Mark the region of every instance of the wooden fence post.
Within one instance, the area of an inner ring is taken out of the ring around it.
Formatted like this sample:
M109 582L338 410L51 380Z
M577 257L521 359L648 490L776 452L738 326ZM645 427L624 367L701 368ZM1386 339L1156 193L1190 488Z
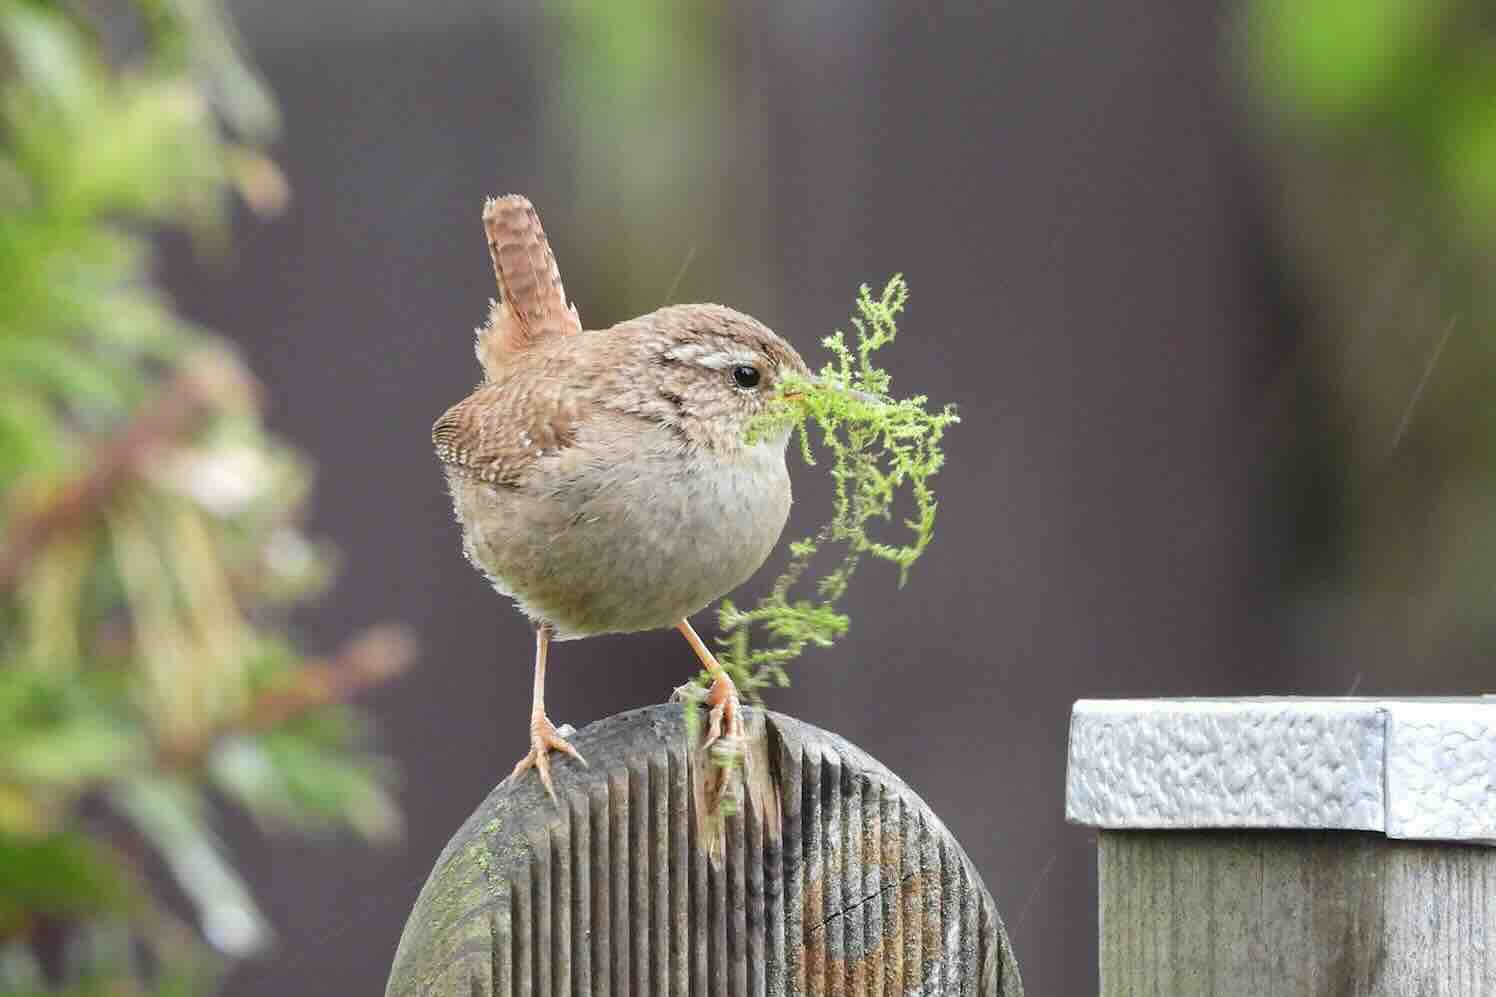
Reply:
M1100 975L1102 997L1258 997L1263 994L1356 997L1491 997L1496 994L1496 714L1496 697L1459 699L1269 699L1082 701L1073 708L1068 759L1066 819L1099 830Z
M483 802L442 853L406 924L385 997L689 997L815 997L874 993L912 997L1023 997L1019 974L1003 924L977 871L935 814L895 775L844 739L780 714L746 710L748 776L741 810L711 831L695 819L702 782L717 771L692 748L680 706L657 706L625 713L587 726L572 738L591 767L560 762L554 771L560 806L551 803L535 777L504 781Z

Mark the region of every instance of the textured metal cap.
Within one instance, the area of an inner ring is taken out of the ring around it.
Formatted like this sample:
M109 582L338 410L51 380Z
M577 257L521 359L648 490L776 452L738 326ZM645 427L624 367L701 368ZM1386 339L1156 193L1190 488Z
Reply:
M553 807L535 777L501 783L455 836L440 857L407 922L389 981L386 997L622 995L948 995L1022 997L1020 978L1000 918L970 861L928 807L891 772L843 739L778 714L747 710L753 768L741 815L727 818L717 859L706 848L691 805L699 759L687 751L681 707L659 705L592 724L571 738L592 767L560 761L554 772L565 811Z
M1066 815L1074 823L1113 829L1283 828L1381 831L1393 838L1496 843L1496 697L1435 699L1321 699L1275 698L1081 701L1075 705L1070 730Z

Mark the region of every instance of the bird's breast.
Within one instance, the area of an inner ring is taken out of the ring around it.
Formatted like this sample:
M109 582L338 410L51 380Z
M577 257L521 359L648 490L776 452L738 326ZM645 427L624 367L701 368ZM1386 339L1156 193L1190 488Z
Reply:
M792 499L783 446L767 440L727 458L705 450L682 451L676 442L648 441L628 454L580 458L542 492L496 490L477 484L460 483L453 487L470 557L529 615L553 623L561 637L669 627L747 581L767 559L782 532ZM489 507L472 516L463 505Z

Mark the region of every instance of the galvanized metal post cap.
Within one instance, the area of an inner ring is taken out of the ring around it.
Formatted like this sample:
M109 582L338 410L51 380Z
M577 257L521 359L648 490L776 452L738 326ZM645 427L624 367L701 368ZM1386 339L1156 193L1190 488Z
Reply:
M1496 697L1463 698L1292 698L1081 700L1073 709L1069 741L1065 816L1073 823L1108 829L1261 828L1376 831L1398 839L1496 843Z

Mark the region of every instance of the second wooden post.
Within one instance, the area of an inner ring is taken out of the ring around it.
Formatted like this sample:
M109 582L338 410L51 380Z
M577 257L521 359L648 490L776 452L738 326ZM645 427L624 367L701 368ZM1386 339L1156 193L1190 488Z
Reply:
M1101 997L1255 997L1265 994L1486 997L1496 993L1496 803L1496 700L1328 700L1259 699L1081 702L1072 717L1066 815L1074 822L1098 828Z

